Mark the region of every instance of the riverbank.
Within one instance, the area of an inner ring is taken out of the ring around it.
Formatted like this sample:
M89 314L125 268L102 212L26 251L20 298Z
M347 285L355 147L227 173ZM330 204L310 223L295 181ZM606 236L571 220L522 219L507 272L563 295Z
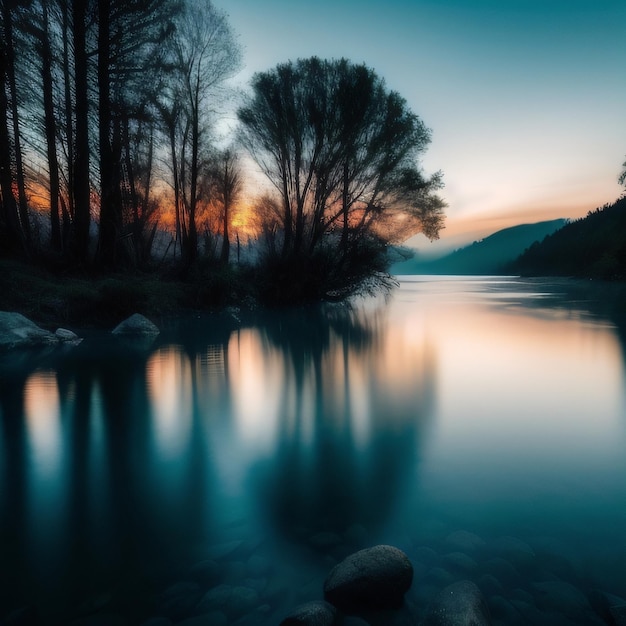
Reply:
M20 313L46 330L64 327L77 332L94 329L110 329L134 313L140 313L160 327L167 319L192 314L224 311L232 306L240 310L273 309L307 306L327 302L341 302L356 294L373 294L390 290L398 284L387 272L384 257L374 257L368 261L346 266L341 272L333 272L327 265L328 258L323 255L312 257L285 258L270 257L257 264L223 264L207 258L198 259L191 267L184 269L172 267L147 271L134 270L111 273L99 273L91 268L78 270L41 262L0 259L0 311Z
M235 303L250 302L251 294L245 293L246 269L229 267L214 269L210 273L198 271L183 280L168 272L92 275L76 272L52 271L38 264L11 260L0 260L0 310L20 313L43 328L52 331L59 327L66 327L76 331L92 329L110 329L133 313L141 313L157 324L165 318L190 312L219 310Z

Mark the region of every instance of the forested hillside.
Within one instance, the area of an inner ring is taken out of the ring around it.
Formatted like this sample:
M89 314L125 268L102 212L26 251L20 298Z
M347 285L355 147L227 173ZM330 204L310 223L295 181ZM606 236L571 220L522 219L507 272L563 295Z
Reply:
M499 274L506 271L506 267L534 242L540 241L547 235L562 227L567 222L563 218L531 224L524 224L504 229L438 259L430 260L424 260L416 258L398 263L391 267L391 272L398 275L409 274L453 274L462 275Z
M586 217L569 223L539 243L534 244L510 266L510 271L526 275L548 275L571 276L617 280L626 279L626 197L622 197L615 202L604 206L588 213Z

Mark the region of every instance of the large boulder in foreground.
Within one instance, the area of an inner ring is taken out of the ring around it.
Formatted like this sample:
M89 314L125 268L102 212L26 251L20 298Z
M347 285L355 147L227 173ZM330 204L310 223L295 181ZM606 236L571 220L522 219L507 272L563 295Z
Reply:
M42 329L21 314L17 313L0 311L0 349L9 349L17 347L27 347L53 345L59 342L59 339L52 333Z
M490 612L485 600L479 588L472 582L465 580L446 586L433 600L422 626L491 626Z
M379 610L399 607L402 603L406 592L410 588L413 578L413 567L405 553L394 547L386 545L379 545L367 549L361 550L349 556L333 568L326 579L324 586L325 599L343 611L364 610Z
M141 314L135 313L120 323L113 329L112 333L118 335L147 336L151 336L158 335L160 331L157 326Z

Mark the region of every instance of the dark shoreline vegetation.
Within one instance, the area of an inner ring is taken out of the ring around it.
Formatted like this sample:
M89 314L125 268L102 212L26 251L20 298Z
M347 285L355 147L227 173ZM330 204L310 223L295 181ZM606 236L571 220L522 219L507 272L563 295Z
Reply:
M45 329L54 330L59 327L68 327L75 331L109 329L134 313L140 313L159 325L160 321L191 314L218 312L231 308L242 310L270 309L277 307L310 305L317 303L343 301L350 295L390 290L394 284L393 278L385 273L386 263L382 248L377 252L370 248L369 255L350 274L337 276L325 265L323 257L299 262L282 262L278 258L263 266L220 264L210 260L199 260L183 276L175 266L165 270L106 273L81 272L55 267L41 261L32 260L0 259L0 278L1 310L20 313Z

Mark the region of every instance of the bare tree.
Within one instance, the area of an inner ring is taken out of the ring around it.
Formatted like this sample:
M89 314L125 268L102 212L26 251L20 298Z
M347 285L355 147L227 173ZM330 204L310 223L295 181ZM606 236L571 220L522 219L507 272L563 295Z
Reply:
M10 109L12 124L12 131L13 149L15 164L15 178L18 195L18 205L22 231L27 242L30 240L30 227L24 170L22 158L22 143L20 125L20 117L18 107L19 101L15 66L16 54L14 32L14 22L18 14L23 10L26 3L19 0L3 0L0 5L2 16L2 27L5 51L4 70L10 95Z
M45 143L42 151L47 163L47 184L49 196L50 244L53 250L60 252L62 248L60 197L60 171L57 150L57 141L59 136L54 99L54 63L50 9L53 3L48 0L40 0L32 3L22 25L23 35L28 39L21 43L23 47L29 46L36 51L34 61L37 75L33 77L34 90L41 91L41 99L38 93L29 93L30 107L35 106L37 110L33 115L35 119L42 118L39 124L43 132ZM30 142L36 146L37 142L35 138Z
M75 113L74 145L72 171L73 186L72 191L74 210L72 249L80 264L88 261L91 215L90 156L89 133L89 60L87 46L87 2L72 2L72 37L74 69Z
M221 224L222 244L220 256L220 262L224 264L228 263L230 250L230 228L233 210L242 189L242 175L238 155L230 148L219 153L213 172L214 182L213 186L214 192L213 204L219 212L219 220Z
M223 93L225 82L237 72L241 59L241 53L225 14L209 2L189 2L177 23L176 37L170 52L170 62L176 69L176 82L168 88L160 102L159 108L166 127L170 146L174 186L177 234L179 230L182 255L186 264L195 261L198 248L198 233L197 220L200 202L208 203L209 198L203 196L210 187L208 177L212 149L211 130L215 120L216 108Z
M0 153L0 190L2 197L3 224L0 224L4 231L5 246L22 250L27 247L30 237L30 226L27 203L24 170L22 159L22 153L18 91L16 72L16 59L17 55L14 32L15 22L24 10L26 4L17 0L0 0ZM17 202L14 194L14 187L17 191Z
M154 78L162 68L161 48L174 31L173 19L178 9L178 3L155 0L140 0L130 3L120 0L98 0L98 124L100 179L100 232L98 246L98 262L104 266L113 267L130 262L133 257L125 243L126 237L124 219L122 185L129 182L123 177L134 174L123 168L133 162L124 158L124 142L130 135L128 129L129 121L146 115L145 104L152 99L151 92L156 82Z
M12 174L13 166L11 156L11 143L8 125L9 118L8 111L9 107L7 95L5 90L6 60L6 53L4 46L0 45L0 192L1 196L0 215L0 253L23 248L23 233L19 220L17 203L13 194L13 178Z

